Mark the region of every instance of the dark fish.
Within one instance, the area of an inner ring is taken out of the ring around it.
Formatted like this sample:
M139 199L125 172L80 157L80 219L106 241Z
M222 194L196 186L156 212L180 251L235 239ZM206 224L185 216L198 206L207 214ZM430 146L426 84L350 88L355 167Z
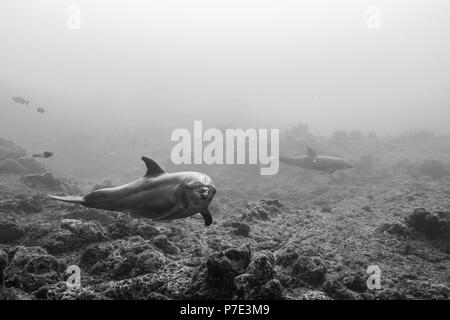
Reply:
M332 173L337 170L353 168L352 164L346 160L342 158L327 156L318 155L315 151L308 147L307 146L308 154L296 157L286 157L280 156L279 160L283 163L290 165L312 170L320 171L323 173Z
M33 154L32 157L37 158L35 157L42 158L48 158L54 155L52 154L54 153L47 151L44 152L39 154Z
M28 105L29 103L30 102L21 97L12 97L12 100L17 103L22 104Z
M37 112L41 113L45 113L46 111L44 108L40 107L38 109L37 107Z

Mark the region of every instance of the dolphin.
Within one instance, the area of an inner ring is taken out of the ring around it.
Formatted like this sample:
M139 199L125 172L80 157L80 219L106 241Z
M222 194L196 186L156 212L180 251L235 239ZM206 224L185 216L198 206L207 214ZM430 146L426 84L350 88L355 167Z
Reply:
M203 216L206 227L212 223L212 217L208 207L216 192L212 179L203 173L195 172L184 172L166 173L153 159L142 157L147 169L145 176L133 182L117 187L100 189L83 196L56 196L50 195L51 199L72 203L80 204L86 207L114 211L126 212L135 217L152 219L154 221L169 221L189 217L199 212Z
M280 156L279 158L280 162L290 165L312 170L321 171L321 173L327 173L331 174L338 170L345 169L353 168L354 167L351 163L344 159L336 157L319 155L311 148L307 147L307 155L305 155L294 157Z

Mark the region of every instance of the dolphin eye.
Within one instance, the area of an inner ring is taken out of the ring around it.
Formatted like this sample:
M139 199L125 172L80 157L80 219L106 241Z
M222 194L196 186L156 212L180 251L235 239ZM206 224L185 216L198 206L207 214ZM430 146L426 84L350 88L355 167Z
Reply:
M188 189L195 189L199 187L203 186L203 184L199 182L191 182L187 184L186 187Z

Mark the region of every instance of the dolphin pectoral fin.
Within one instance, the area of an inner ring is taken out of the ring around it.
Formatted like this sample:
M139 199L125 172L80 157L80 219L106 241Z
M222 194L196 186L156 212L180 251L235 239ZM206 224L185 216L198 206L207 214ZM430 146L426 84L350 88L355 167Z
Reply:
M211 225L213 220L212 221L212 216L208 208L206 208L200 212L202 216L203 217L205 222L205 226L207 226Z
M327 170L329 171L324 171L319 174L332 174L336 171L334 170Z

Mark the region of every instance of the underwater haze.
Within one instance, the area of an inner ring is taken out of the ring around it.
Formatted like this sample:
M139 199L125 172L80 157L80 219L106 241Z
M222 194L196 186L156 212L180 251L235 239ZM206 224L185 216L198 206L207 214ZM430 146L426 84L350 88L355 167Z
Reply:
M450 299L450 28L450 1L400 0L276 0L0 0L0 299L439 299ZM73 264L82 270L81 287L74 293L63 271ZM39 256L50 272L39 275L21 266ZM256 136L231 145L226 131L239 129ZM181 137L187 134L192 144L182 144ZM263 175L262 167L271 166L270 175ZM233 265L231 272L219 266ZM271 138L264 145L264 132ZM203 126L199 137L196 127Z

